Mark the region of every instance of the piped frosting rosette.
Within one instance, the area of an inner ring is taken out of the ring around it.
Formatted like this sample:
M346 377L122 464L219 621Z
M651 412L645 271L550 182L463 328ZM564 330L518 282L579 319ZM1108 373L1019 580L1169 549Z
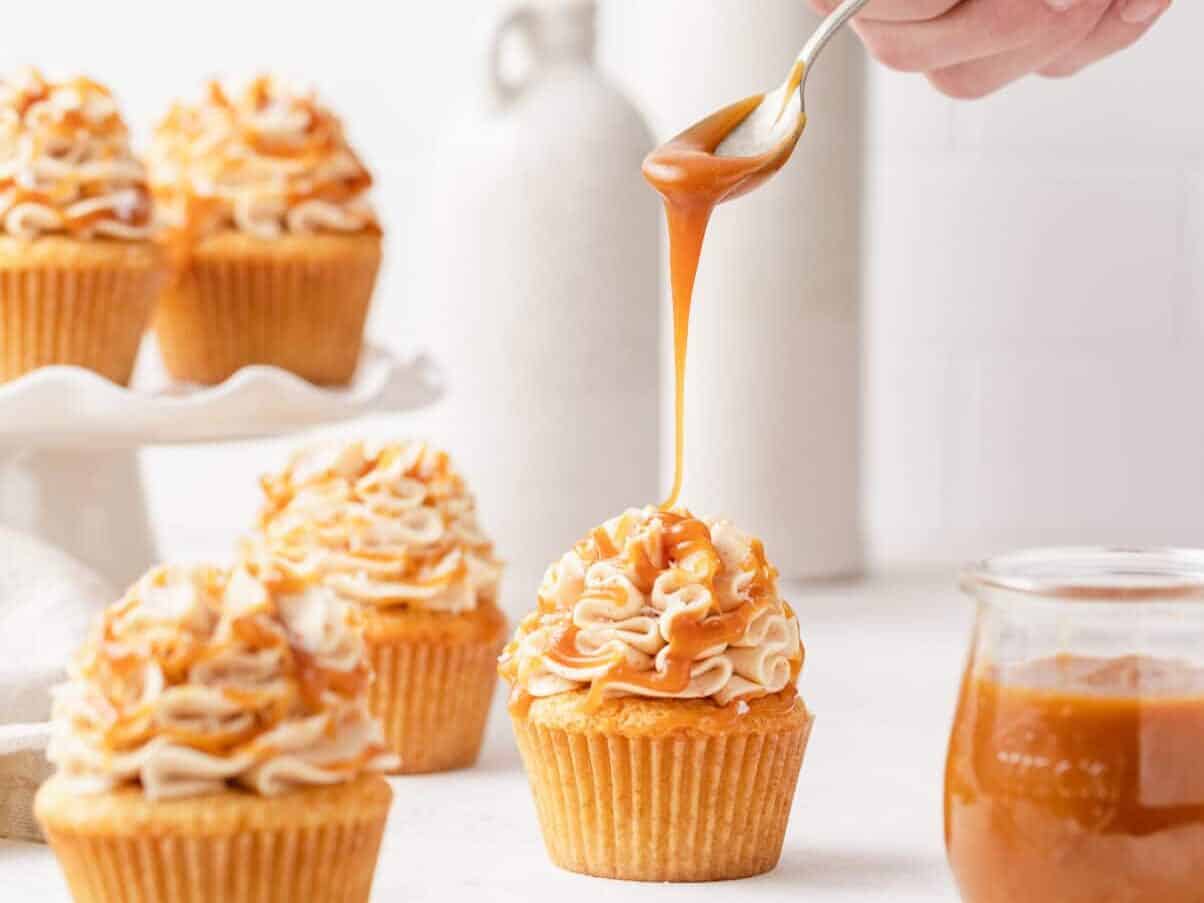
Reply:
M415 608L452 613L470 611L484 600L495 600L502 566L476 519L475 500L446 453L419 441L400 441L374 445L362 442L308 448L295 455L283 472L262 479L266 501L260 515L258 535L248 545L251 555L266 555L298 572L315 575L344 599L379 609Z
M260 76L234 91L213 80L199 103L176 103L155 131L149 158L153 189L167 224L198 238L222 229L235 229L252 236L271 239L285 234L354 233L378 227L367 193L373 179L346 140L340 119L318 101L312 90L300 90L272 77Z
M629 510L595 529L547 571L539 593L538 608L522 622L501 658L501 672L519 694L541 697L588 688L588 707L614 696L687 699L709 698L721 705L776 693L792 685L802 665L803 651L795 615L778 594L775 569L767 562L762 544L725 521L695 518L686 511L651 508Z
M33 69L24 69L0 81L0 233L29 240L44 235L62 235L82 239L101 238L137 240L148 238L152 230L151 203L144 165L131 152L128 130L108 89L84 76L54 81Z
M213 568L164 566L153 569L100 617L90 638L69 669L69 680L54 693L53 730L48 756L71 791L91 795L136 782L151 800L214 793L234 783L271 797L298 786L337 784L397 764L366 704L371 674L366 664L359 612L325 589L276 574L227 573Z

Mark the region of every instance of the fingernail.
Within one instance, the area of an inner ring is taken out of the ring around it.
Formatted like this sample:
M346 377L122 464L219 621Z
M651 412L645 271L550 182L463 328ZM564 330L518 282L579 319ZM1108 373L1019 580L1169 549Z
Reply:
M1065 11L1078 4L1079 0L1045 0L1046 4L1055 11L1060 12Z
M1121 12L1121 19L1127 23L1135 25L1145 24L1161 13L1165 8L1165 4L1159 0L1130 0L1124 6Z

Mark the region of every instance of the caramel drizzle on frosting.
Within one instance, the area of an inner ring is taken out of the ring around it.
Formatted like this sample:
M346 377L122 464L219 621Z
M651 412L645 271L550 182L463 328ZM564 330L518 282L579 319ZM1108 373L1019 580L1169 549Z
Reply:
M135 592L101 615L99 637L85 647L79 658L78 674L110 704L115 717L105 725L75 724L85 732L94 728L99 744L111 750L128 749L146 742L152 735L211 752L234 752L248 740L271 729L290 716L320 714L328 693L349 701L365 693L372 677L365 661L344 672L323 668L314 658L291 644L271 600L277 594L305 591L308 587L280 574L264 576L265 603L228 619L228 635L220 639L211 631L220 621L228 577L217 569L206 569L204 597L213 620L199 630L125 628L124 621L142 602ZM284 696L244 690L224 690L225 697L251 711L255 719L245 730L226 736L199 735L150 722L151 707L138 703L145 665L156 663L167 686L185 685L194 666L220 658L233 648L249 655L269 651L280 653L280 673L288 692ZM165 588L171 572L162 569L152 572L145 587Z
M59 81L49 80L35 69L25 69L0 81L0 231L29 240L48 233L81 238L145 239L152 233L152 211L145 169L131 150L128 130L107 87L80 75Z
M281 473L264 477L261 481L265 502L259 517L259 550L289 569L313 574L347 599L378 607L413 606L437 610L464 611L495 597L502 565L476 521L475 500L446 452L415 441L400 441L372 447L362 442L303 450Z
M629 511L589 533L561 563L550 568L535 612L523 620L501 659L501 674L515 686L518 700L531 691L533 679L550 668L556 675L589 674L589 678L565 678L561 690L588 683L587 708L596 708L609 695L619 693L665 697L692 695L689 691L698 665L726 655L729 648L747 645L747 634L757 617L777 618L780 629L773 640L782 645L789 662L789 682L794 682L803 660L793 611L776 594L776 570L768 563L760 540L739 536L745 551L734 576L711 535L713 526L683 510L646 509ZM734 693L744 699L784 689L764 687L745 680L737 691L729 682L713 691L717 697ZM643 622L653 618L662 641L650 666L649 653L656 641L641 636L628 642L614 641L626 631L652 633ZM584 584L566 600L561 594L565 571L577 568ZM645 598L637 613L629 598L630 587ZM601 579L593 579L595 565L606 569ZM607 621L598 611L620 613ZM632 656L632 645L640 646L644 654ZM669 603L658 611L654 597ZM606 641L590 640L591 630ZM689 599L706 599L704 606ZM625 579L610 579L615 572Z
M287 233L378 231L376 217L366 199L373 178L347 142L340 119L318 101L314 92L297 90L272 77L262 75L248 82L241 90L233 93L216 80L208 83L200 103L174 105L156 129L150 156L153 192L178 232L191 239L230 227L267 239Z
M237 780L269 794L290 783L328 783L389 766L392 760L379 727L367 712L367 693L372 677L362 650L362 621L355 607L333 608L333 598L306 581L281 571L226 572L210 567L186 568L157 567L102 614L70 670L71 681L56 690L55 736L48 754L69 780L81 781L81 793L140 779L149 796L175 796ZM284 777L264 775L275 759L284 763ZM317 740L306 740L315 724L322 725Z

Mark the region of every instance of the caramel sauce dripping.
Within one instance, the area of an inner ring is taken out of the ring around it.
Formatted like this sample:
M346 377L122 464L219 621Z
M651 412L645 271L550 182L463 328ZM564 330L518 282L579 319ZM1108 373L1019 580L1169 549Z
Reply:
M625 556L625 561L632 573L632 582L640 592L646 595L650 593L656 580L660 573L660 568L650 557L646 548L641 544L631 544L627 549Z
M621 556L636 588L647 596L662 573L678 571L682 584L702 583L716 600L714 580L724 567L704 523L676 509L683 489L685 382L690 316L694 286L708 222L715 206L755 189L786 163L806 123L802 112L794 129L762 153L743 157L718 156L718 147L761 103L765 95L755 95L717 111L651 152L643 161L642 174L663 198L669 236L674 335L675 407L674 479L668 496L661 505L663 562L655 561L644 543L627 543L631 523L621 517L613 538L604 526L595 529L574 548L578 558L587 563ZM601 705L607 685L622 683L673 696L689 687L691 666L701 652L739 640L772 592L776 571L767 563L761 541L753 540L745 567L753 572L746 602L731 611L681 612L674 619L662 670L643 671L632 667L620 653L584 654L576 645L581 630L572 622L562 625L544 657L567 668L606 668L604 675L591 681L586 701L587 710ZM503 676L515 684L510 707L524 713L531 703L515 660L517 641L508 645L500 666ZM582 596L621 603L627 600L622 587L590 587ZM801 61L793 67L777 118L782 116L801 82L804 70ZM540 616L556 612L557 605L541 596L537 612L523 622L519 635L536 628ZM803 662L792 663L792 678L796 678ZM791 685L788 704L798 704Z
M675 404L675 446L673 486L662 507L673 508L679 500L683 484L685 379L690 313L694 285L707 225L714 207L757 188L786 162L806 121L802 118L790 137L761 154L745 157L720 157L714 153L722 142L761 102L764 95L755 95L717 111L651 152L641 167L646 180L662 195L668 225L674 332ZM802 69L798 65L790 78L801 79Z

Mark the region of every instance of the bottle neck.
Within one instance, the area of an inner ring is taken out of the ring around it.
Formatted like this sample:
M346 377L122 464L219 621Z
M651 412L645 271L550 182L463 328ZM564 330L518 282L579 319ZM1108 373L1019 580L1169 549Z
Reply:
M591 0L569 0L569 2L551 3L537 5L538 15L537 21L539 52L543 60L550 63L567 62L593 62L596 40L596 3Z

